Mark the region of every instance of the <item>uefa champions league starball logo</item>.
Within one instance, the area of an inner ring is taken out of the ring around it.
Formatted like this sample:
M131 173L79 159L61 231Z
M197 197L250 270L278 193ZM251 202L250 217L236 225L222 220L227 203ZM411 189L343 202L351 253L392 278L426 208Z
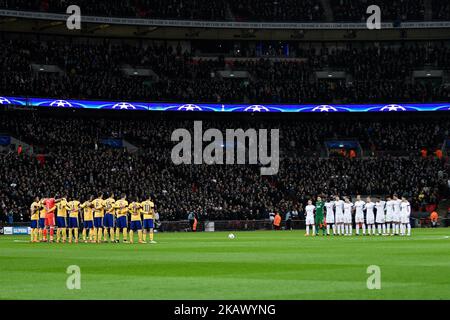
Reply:
M177 111L202 111L202 108L196 105L192 104L186 104L177 108Z
M63 100L56 100L52 102L51 101L50 106L55 107L73 107L71 103L67 101Z
M270 110L266 107L262 105L253 105L246 107L244 110L244 112L269 112Z
M7 104L11 104L11 103L8 99L4 97L0 97L0 105Z
M406 108L400 105L392 104L388 105L387 105L381 108L380 111L394 111L392 112L401 111L406 111Z
M314 107L312 110L312 112L335 112L339 111L334 107L329 105L321 105Z
M117 103L112 106L111 109L129 110L133 110L137 108L133 105L127 102L119 102L121 103Z

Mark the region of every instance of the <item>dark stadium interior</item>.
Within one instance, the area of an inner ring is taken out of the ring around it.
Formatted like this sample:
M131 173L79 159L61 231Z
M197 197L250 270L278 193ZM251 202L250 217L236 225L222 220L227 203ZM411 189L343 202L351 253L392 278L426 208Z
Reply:
M295 208L301 211L307 199L318 194L365 195L401 194L409 198L414 210L425 210L427 205L437 206L448 195L449 169L445 142L449 139L450 117L447 113L393 114L360 113L353 115L265 115L190 114L146 112L51 110L27 107L19 110L0 104L0 133L13 137L18 141L7 148L0 148L0 224L12 212L15 221L28 221L29 207L34 195L51 196L64 194L84 200L100 191L125 192L131 198L142 197L150 191L154 194L161 220L186 219L188 211L196 211L204 219L267 219L269 210L278 210L282 213ZM220 28L148 27L86 23L81 31L68 31L63 22L0 16L0 96L40 97L128 101L155 101L277 104L282 103L314 104L365 103L425 103L450 101L450 28L401 28L403 22L450 21L450 2L446 0L374 0L382 9L383 22L393 22L394 28L383 30L328 30L312 29L273 30L269 28ZM69 4L80 5L83 14L95 16L240 22L302 22L311 23L356 22L365 23L368 1L346 0L240 0L155 0L64 1L48 0L0 0L0 9L64 13ZM202 119L205 128L279 128L281 137L281 161L279 174L272 176L260 176L258 166L174 165L170 158L172 130L183 127L192 130L194 120ZM325 141L350 139L359 143L361 150L353 157L327 150ZM100 143L103 138L123 139L137 148L114 148ZM32 153L16 151L22 143L32 147Z

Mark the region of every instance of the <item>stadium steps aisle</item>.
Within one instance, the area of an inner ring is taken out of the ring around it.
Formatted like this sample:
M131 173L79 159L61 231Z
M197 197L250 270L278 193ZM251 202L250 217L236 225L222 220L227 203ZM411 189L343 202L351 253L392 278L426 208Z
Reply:
M226 2L225 5L225 20L228 21L235 21L235 17L232 11L228 2Z
M331 0L320 0L322 6L324 10L324 14L327 22L333 22L334 20L333 12L331 8L330 1Z
M425 9L424 18L425 21L432 21L433 14L432 5L432 0L424 0L424 5Z
M13 136L11 136L11 145L16 145L15 150L17 150L18 146L22 146L24 152L30 155L31 155L35 152L34 151L33 147L29 144L23 141L18 139Z
M139 148L131 143L124 139L121 141L123 141L123 145L127 150L128 152L132 153L136 152Z

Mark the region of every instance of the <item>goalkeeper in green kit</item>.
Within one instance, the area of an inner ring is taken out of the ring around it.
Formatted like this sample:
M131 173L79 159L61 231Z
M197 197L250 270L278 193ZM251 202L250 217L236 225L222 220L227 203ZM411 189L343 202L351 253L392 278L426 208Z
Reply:
M324 237L326 233L326 232L324 220L324 203L321 198L320 195L317 199L315 206L315 219L316 231L316 235L320 234L319 233L319 228L322 229L323 235Z

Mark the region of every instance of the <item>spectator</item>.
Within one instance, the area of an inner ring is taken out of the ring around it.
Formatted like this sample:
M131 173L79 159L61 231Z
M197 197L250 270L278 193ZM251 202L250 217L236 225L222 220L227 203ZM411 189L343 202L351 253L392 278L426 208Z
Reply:
M430 215L430 219L432 227L432 228L436 228L437 227L438 219L438 215L436 211L433 211Z
M286 230L292 230L292 212L290 211L289 210L286 214L285 220L286 222Z
M280 230L281 228L281 216L278 211L277 211L274 218L273 225L275 230Z
M188 216L188 219L191 231L195 231L194 229L194 225L196 220L194 212L190 212Z
M13 225L14 221L14 212L11 208L11 211L10 209L7 216L8 218L8 223L9 225Z

